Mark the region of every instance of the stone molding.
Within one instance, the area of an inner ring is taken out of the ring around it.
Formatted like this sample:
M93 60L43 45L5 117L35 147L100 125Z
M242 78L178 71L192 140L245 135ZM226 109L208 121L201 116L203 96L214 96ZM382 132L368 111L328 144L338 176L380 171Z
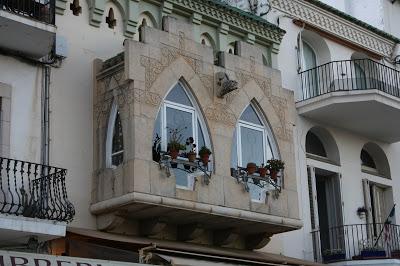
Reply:
M257 37L262 40L278 44L280 44L285 32L274 25L259 17L256 17L244 12L236 10L230 7L208 1L200 0L154 0L161 4L162 14L164 16L172 13L174 8L187 11L188 9L194 14L196 18L216 20L225 23L232 28L236 28L249 34L252 41ZM124 35L127 37L133 37L138 21L139 0L114 0L114 2L119 8L124 21ZM100 27L105 9L107 0L87 0L89 8L90 18L89 24L95 27ZM65 0L56 0L56 13L62 16L67 8L68 2ZM196 19L197 23L201 23L201 20ZM252 35L256 36L253 39Z
M244 16L241 16L239 12L230 12L219 7L215 4L210 4L211 1L197 0L167 0L175 5L173 6L180 6L198 13L204 18L210 18L219 20L227 24L231 27L235 27L254 34L254 35L263 37L275 43L280 43L285 32L279 29L275 29L276 26L268 26L268 22L263 23L259 21L256 21ZM261 18L258 19L262 20Z
M374 53L378 54L382 56L390 57L393 51L395 44L395 42L381 36L343 18L307 2L300 0L270 0L273 8L277 9L321 30L335 36L336 37L347 41Z

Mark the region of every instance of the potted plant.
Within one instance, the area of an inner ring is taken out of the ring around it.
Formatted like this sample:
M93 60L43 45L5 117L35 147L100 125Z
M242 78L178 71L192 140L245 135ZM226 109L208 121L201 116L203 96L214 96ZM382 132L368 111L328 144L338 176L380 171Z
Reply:
M329 263L338 261L342 261L346 259L346 255L343 249L328 249L323 251L323 259L325 263Z
M386 253L385 249L379 246L365 246L361 251L361 252L360 256L363 258L370 258L368 259L375 258L384 258L386 257Z
M189 161L190 162L194 162L196 158L196 143L195 145L193 137L189 137L186 141L187 150L190 150L187 153L187 157Z
M271 179L276 182L277 180L277 176L280 171L284 169L284 162L278 159L271 159L267 161L267 167L269 171Z
M194 142L194 141L193 137L190 137L186 139L186 157L187 157L189 162L194 162L196 158L196 145ZM190 165L184 165L184 168L188 170L190 169Z
M360 219L364 219L368 211L363 205L361 208L360 206L357 210L357 215L358 215Z
M263 162L259 168L258 166L258 172L260 176L261 177L265 178L264 177L266 176L268 169L264 166Z
M186 147L182 144L181 143L182 136L180 133L181 130L177 129L171 129L169 133L170 133L170 140L167 147L169 154L170 155L172 160L176 160L179 154L180 149L181 150L184 150ZM177 163L175 163L171 162L171 166L172 168L176 168L177 167Z
M207 166L209 161L209 157L212 153L210 149L209 149L205 146L203 146L199 151L199 155L204 166Z
M250 162L246 164L248 165L246 167L247 171L247 174L250 175L254 174L256 171L257 167L255 163L251 162Z

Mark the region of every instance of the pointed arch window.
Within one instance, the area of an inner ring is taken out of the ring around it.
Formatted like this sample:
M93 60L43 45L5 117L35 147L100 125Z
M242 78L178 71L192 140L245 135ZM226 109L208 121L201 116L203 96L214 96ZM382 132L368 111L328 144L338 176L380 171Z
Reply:
M279 158L276 143L273 138L272 132L267 124L257 111L256 107L251 103L243 112L239 120L234 134L231 165L234 169L238 166L242 167L246 167L247 163L251 162L259 165L263 164L265 165L268 160L274 158ZM250 192L252 201L259 202L265 202L265 190L253 184L249 184Z
M107 136L106 150L107 156L107 167L116 167L122 164L124 157L124 152L123 131L121 117L115 102L112 107L110 117Z
M210 141L205 122L198 106L191 93L187 90L182 82L178 82L169 92L163 102L157 117L154 132L154 139L158 136L160 139L160 149L167 152L167 146L171 137L170 130L178 130L181 136L180 139L181 144L185 144L186 140L191 137L194 139L194 142L197 146L196 153L204 146L205 146L211 149ZM175 172L177 188L193 189L194 176L178 170Z

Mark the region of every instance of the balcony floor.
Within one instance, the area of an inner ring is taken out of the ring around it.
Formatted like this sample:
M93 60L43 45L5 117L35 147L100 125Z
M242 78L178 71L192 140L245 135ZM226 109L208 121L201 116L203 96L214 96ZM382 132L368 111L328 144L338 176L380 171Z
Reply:
M400 123L397 122L400 115L400 98L395 97L375 89L368 90L348 91L336 91L305 100L297 103L296 105L299 115L312 119L321 123L344 129L375 140L391 143L400 141Z
M31 236L35 236L38 238L39 242L65 236L66 230L66 223L62 222L56 222L47 220L43 220L34 218L30 218L21 216L9 215L0 214L0 248L4 247L17 245L26 244L28 240Z
M7 36L7 38L0 38L0 48L29 56L33 58L38 59L49 53L51 50L55 39L56 27L36 20L11 13L0 9L0 36Z

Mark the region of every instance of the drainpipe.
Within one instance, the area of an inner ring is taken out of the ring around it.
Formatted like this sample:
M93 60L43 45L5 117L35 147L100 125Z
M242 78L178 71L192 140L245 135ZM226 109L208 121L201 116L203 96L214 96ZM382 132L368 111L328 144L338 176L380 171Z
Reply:
M41 104L41 163L45 165L49 165L49 150L50 138L49 117L50 113L49 98L49 91L50 83L51 67L48 65L44 65L42 68L42 81Z

